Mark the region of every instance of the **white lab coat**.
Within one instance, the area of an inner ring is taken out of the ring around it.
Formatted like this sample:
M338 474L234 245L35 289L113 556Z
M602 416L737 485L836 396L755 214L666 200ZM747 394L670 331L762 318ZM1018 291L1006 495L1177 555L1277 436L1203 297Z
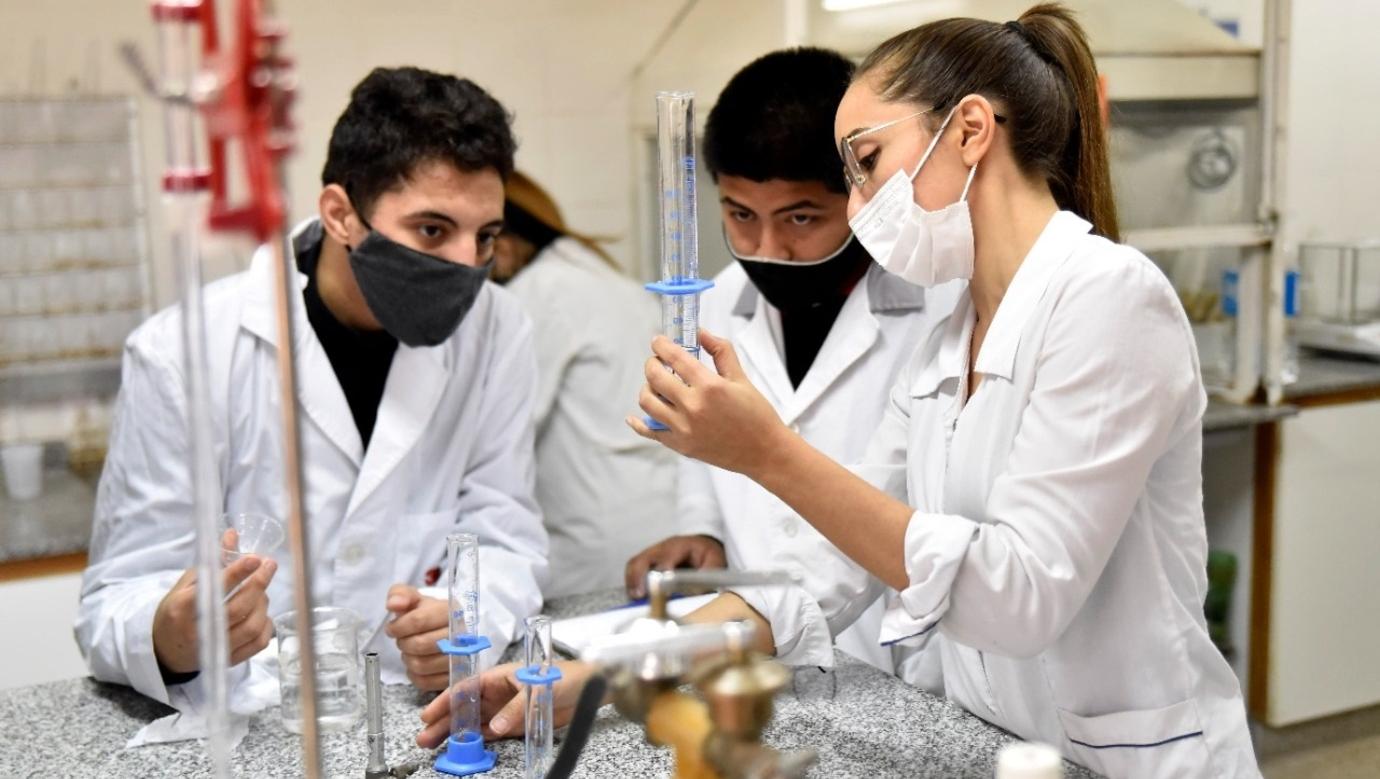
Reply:
M456 333L436 348L397 347L367 453L327 355L309 324L301 296L293 295L305 520L310 541L314 601L349 608L362 617L366 636L386 619L385 592L395 581L422 585L428 570L444 563L446 534L465 530L479 535L482 590L480 631L496 646L483 658L490 663L517 634L524 618L539 611L547 541L533 497L531 410L536 383L529 322L505 291L487 283ZM88 568L84 576L75 634L94 677L127 685L156 700L170 702L152 648L151 629L155 607L184 569L195 564L192 493L179 308L173 307L154 316L131 335L124 350L123 381L98 494ZM258 512L285 518L272 265L266 246L257 252L249 270L209 285L204 293L216 459L225 512ZM269 594L271 616L292 610L290 559L284 544ZM384 681L406 681L395 643L380 633L371 647L381 652ZM239 693L252 666L263 662L264 654L231 671Z
M952 285L928 293L873 265L851 292L800 387L792 387L783 356L779 313L752 287L740 265L733 263L716 277L715 286L701 297L701 326L733 342L747 376L789 426L830 457L845 463L860 460L885 408L888 390L910 355L950 311L957 291ZM835 636L841 649L888 672L894 671L890 651L878 645L884 586L839 551L778 498L744 476L683 458L679 489L679 533L711 535L723 541L731 569L786 570L799 578L801 586L785 588L734 588L772 624L778 659L790 665L832 667Z
M636 394L643 381L649 340L659 331L659 308L654 297L573 238L560 238L548 246L507 285L531 317L538 364L538 383L534 410L536 431L536 493L550 537L551 578L545 596L555 597L622 586L625 562L642 549L674 532L675 453L634 433L623 420L636 410Z
M915 512L906 528L905 557L909 586L891 598L881 638L916 646L939 633L946 693L963 707L1025 739L1052 743L1069 758L1112 777L1258 777L1238 680L1208 637L1204 617L1206 541L1201 490L1201 419L1206 403L1191 329L1174 290L1157 267L1135 250L1089 235L1089 224L1066 211L1053 217L1013 278L976 358L982 382L964 406L974 310L968 295L895 386L886 418L860 472L880 485L904 483Z

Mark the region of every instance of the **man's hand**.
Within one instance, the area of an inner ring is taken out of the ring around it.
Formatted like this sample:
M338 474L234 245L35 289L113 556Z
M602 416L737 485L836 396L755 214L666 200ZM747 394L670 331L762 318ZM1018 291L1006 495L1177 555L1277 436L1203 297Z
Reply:
M523 686L515 677L520 664L510 663L487 670L480 678L481 733L486 740L521 736L525 730ZM564 676L553 685L553 727L559 728L569 723L584 684L594 671L593 666L579 661L562 661L555 664ZM423 709L421 716L423 730L416 736L416 743L423 748L432 749L442 744L449 735L451 694L442 693Z
M636 599L646 597L645 584L646 574L651 570L665 571L679 568L714 569L727 567L723 544L718 540L707 535L672 536L649 547L630 559L625 569L625 584L629 597Z
M278 567L273 560L251 555L236 560L222 571L223 592L233 593L226 604L231 666L236 665L252 657L267 646L273 635L272 621L268 617L268 599L266 590ZM199 670L196 589L196 568L186 570L159 604L154 615L152 635L155 657L166 670L178 673L189 673Z
M386 609L396 616L384 626L386 634L394 639L400 651L407 674L414 686L423 691L437 691L445 689L449 680L449 658L439 650L438 641L447 638L449 633L448 602L439 599L422 596L416 587L397 583L388 590Z

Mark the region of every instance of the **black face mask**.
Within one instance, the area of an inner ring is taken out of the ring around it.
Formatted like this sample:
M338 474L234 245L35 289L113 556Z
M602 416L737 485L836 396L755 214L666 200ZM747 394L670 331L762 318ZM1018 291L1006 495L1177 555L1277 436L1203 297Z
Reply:
M409 346L435 346L447 340L456 330L473 305L490 270L489 265L473 266L450 262L404 246L371 229L369 235L356 247L348 249L351 268L368 307L385 331Z
M724 235L730 253L738 261L753 284L771 305L783 312L804 311L843 300L856 282L866 271L872 262L871 258L851 234L839 249L824 259L812 262L796 262L758 257L747 257L738 254Z

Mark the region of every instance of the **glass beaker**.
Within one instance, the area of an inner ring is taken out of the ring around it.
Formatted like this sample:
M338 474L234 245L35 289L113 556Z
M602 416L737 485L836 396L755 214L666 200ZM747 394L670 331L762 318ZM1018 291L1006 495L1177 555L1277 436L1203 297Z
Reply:
M311 623L315 644L315 672L318 701L317 712L321 732L337 732L352 729L363 714L361 683L361 656L359 652L360 619L352 610L335 607L316 607L311 610ZM282 701L281 714L284 728L293 733L302 733L300 646L299 632L304 624L295 610L277 616L274 621L278 645L279 675Z

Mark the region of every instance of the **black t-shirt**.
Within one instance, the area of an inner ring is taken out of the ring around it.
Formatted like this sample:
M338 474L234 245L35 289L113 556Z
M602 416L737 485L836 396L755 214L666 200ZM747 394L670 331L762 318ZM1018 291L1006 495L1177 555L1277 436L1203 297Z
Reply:
M396 338L383 331L356 331L339 322L326 306L317 289L316 272L321 246L320 228L303 235L296 249L298 268L309 277L303 295L309 321L325 351L343 391L365 448L369 445L375 425L379 407L398 342Z
M784 340L785 361L788 375L793 387L798 388L808 372L829 334L847 298L843 297L837 300L824 303L803 310L781 311L781 317Z

